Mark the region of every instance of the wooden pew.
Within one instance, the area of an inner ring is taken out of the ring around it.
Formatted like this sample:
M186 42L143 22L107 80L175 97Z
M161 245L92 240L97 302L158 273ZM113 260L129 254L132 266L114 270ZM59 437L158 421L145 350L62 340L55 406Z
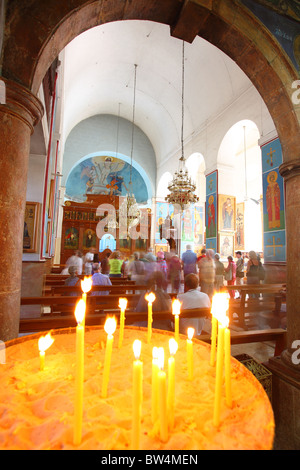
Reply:
M233 314L238 313L238 322L240 327L247 329L246 320L245 322L246 313L255 313L256 315L263 312L272 312L273 322L280 324L280 320L279 316L282 300L282 296L281 292L285 288L285 284L271 284L245 285L224 286L224 290L230 291L234 290L239 291L241 296L240 299L230 299L229 315L232 323L233 319ZM254 298L250 298L251 293L260 297Z
M127 284L129 285L122 285L100 286L92 286L90 293L99 291L104 292L108 291L112 294L119 295L126 295L130 293L134 293L137 291L146 291L148 287L145 285ZM75 293L78 295L82 294L81 286L55 286L51 288L50 295L54 296L63 295L70 295L71 293Z
M76 320L74 314L72 315L67 315L63 316L59 315L45 315L40 318L21 318L20 323L20 333L36 332L54 329L72 327L76 326ZM92 313L87 309L87 314L85 320L86 325L103 325L108 314L112 314L112 311L106 310L101 313ZM126 310L125 316L126 320L126 326L140 321L147 321L148 317L148 312L136 312L133 310ZM190 317L205 317L210 315L210 308L200 308L196 309L182 310L179 316L183 318ZM158 312L153 312L153 320L168 320L173 318L171 311L162 311ZM113 313L116 317L119 325L120 308Z
M231 329L231 344L233 345L249 343L260 342L275 342L274 356L280 355L284 349L286 349L287 345L286 330L280 328L276 329L257 330L236 332ZM200 335L199 339L210 344L211 340L211 335Z

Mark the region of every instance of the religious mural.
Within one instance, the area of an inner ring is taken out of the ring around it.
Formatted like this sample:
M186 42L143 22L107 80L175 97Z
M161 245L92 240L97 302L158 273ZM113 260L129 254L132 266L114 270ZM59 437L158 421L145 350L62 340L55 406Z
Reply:
M218 211L219 217L218 226L220 231L235 231L236 205L236 201L235 197L226 195L222 195L218 194L218 204L219 202Z
M218 202L218 174L217 170L206 176L206 209L205 213L206 231L206 248L217 250L217 224Z
M244 250L245 248L244 235L244 203L237 203L236 222L235 243L235 250Z
M264 258L265 262L286 262L286 246L285 223L284 185L283 179L279 172L279 167L282 162L282 151L279 139L278 138L262 146L262 162L263 184L263 220L264 242Z
M134 193L138 203L142 203L148 201L148 191L144 180L138 171L128 163L116 157L104 156L97 156L88 158L80 162L73 168L68 177L66 184L66 197L85 202L87 194L98 194L120 196L125 196L129 191ZM131 175L132 186L130 189L130 173Z

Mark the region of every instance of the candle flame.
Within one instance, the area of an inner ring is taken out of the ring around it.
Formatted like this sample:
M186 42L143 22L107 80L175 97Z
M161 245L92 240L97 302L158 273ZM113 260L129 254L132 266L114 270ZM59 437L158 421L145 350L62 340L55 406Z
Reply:
M127 298L119 298L119 306L118 304L119 308L122 308L120 309L125 310L127 306L128 301Z
M140 358L141 350L141 341L139 340L135 340L133 343L133 350L136 361L137 360Z
M40 352L44 352L51 346L54 341L54 338L51 337L51 333L49 333L45 336L43 336L39 338L38 343L38 347Z
M175 355L178 349L178 345L177 341L173 338L172 337L169 341L169 347L170 353L171 355Z
M164 351L163 347L159 347L158 350L158 365L161 370L163 370L164 366Z
M192 340L193 337L195 332L195 329L191 327L190 326L187 330L188 339L191 340Z
M180 303L179 299L174 299L172 303L172 314L175 315L179 315L180 313L181 301Z
M108 317L106 320L104 327L105 332L109 335L113 335L114 331L115 332L117 324L115 317Z
M229 294L227 293L215 293L212 299L212 303L211 312L213 316L219 320L220 316L222 319L226 314L226 312L229 308Z
M90 291L92 287L92 278L90 277L86 277L86 275L82 281L81 279L81 288L84 293L86 293Z
M157 360L158 358L158 349L157 347L153 347L152 356L154 360Z
M84 301L85 300L81 299L77 302L75 309L75 317L78 324L80 324L83 320L85 316L85 310L86 306Z
M151 293L145 295L145 297L146 301L147 301L151 304L155 301L156 297L154 293L153 292L149 292Z

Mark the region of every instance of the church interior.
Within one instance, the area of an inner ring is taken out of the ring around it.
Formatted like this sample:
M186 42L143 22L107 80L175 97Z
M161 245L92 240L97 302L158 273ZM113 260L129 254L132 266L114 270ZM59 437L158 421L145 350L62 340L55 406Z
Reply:
M59 276L69 258L78 250L84 256L91 251L101 258L117 250L123 260L131 261L134 253L163 252L166 258L174 251L180 257L189 248L199 256L203 247L220 254L220 260L227 266L229 256L235 258L238 250L248 261L249 251L256 251L263 265L265 274L259 292L261 303L257 311L245 312L245 301L251 297L244 277L245 297L233 299L244 315L242 324L232 315L231 355L249 355L254 363L266 371L275 426L273 450L300 450L300 368L297 352L300 342L300 184L300 22L300 8L297 0L185 0L96 1L76 0L71 2L2 0L0 4L0 158L0 340L9 346L29 334L54 328L41 297L59 292ZM184 173L187 200L175 199L182 190L175 185L175 177ZM63 312L59 328L74 326Z

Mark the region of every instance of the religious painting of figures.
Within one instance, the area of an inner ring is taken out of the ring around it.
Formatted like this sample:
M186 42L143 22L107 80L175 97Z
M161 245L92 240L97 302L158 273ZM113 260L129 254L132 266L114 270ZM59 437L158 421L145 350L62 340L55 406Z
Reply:
M96 233L95 231L89 228L84 231L83 238L83 249L89 250L89 249L97 247L96 246L97 238Z
M229 231L234 232L236 228L236 201L235 197L226 195L218 195L218 217L219 215L218 226L220 231Z
M71 249L75 250L78 249L79 243L79 234L78 229L75 228L75 227L71 227L66 230L64 240L64 248L67 249Z
M235 244L235 250L244 250L244 203L237 203L236 222Z
M284 202L284 194L283 179L279 173L277 168L267 173L263 174L263 200L264 222L264 232L267 232L275 230L281 230L285 229Z
M36 202L26 202L24 221L23 244L23 252L36 252L37 248L37 234L38 224L39 218L40 204Z
M212 194L207 197L206 204L206 238L215 238L217 234L217 215L216 198L216 194Z
M147 201L149 196L146 184L140 173L128 163L119 158L107 156L96 156L87 158L81 161L73 168L68 176L66 184L66 197L80 202L86 200L86 194L98 194L120 196L125 196L129 191L134 193L138 203L143 203ZM132 183L130 186L130 179Z
M167 244L167 238L170 232L170 229L174 228L174 206L166 202L156 202L156 212L155 235L155 243L162 244Z
M226 258L229 256L234 256L234 233L219 233L219 252L221 256L221 258Z

